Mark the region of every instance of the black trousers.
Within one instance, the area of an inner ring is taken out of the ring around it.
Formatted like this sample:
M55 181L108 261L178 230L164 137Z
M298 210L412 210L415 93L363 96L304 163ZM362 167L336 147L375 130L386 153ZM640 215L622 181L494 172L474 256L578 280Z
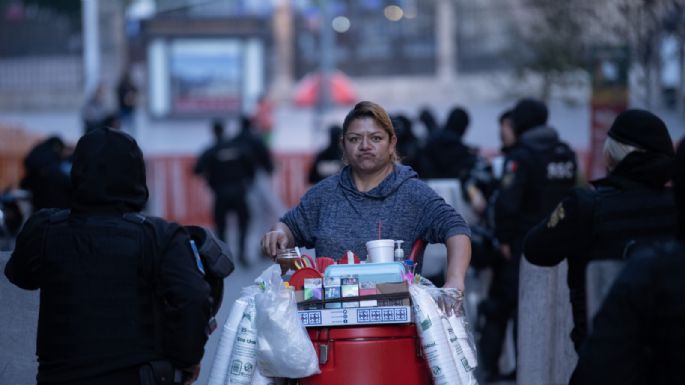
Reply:
M250 220L250 214L245 195L238 196L223 194L216 194L214 205L214 220L218 237L223 241L226 241L226 233L227 215L231 212L235 212L238 220L238 250L237 255L240 261L246 262L245 252L245 248L247 232Z
M484 318L479 347L481 359L481 365L484 371L492 373L500 373L498 364L506 334L507 326L510 320L514 320L514 336L516 336L518 295L519 258L512 258L512 260L500 260L493 267L493 275L487 298L479 306L479 312Z

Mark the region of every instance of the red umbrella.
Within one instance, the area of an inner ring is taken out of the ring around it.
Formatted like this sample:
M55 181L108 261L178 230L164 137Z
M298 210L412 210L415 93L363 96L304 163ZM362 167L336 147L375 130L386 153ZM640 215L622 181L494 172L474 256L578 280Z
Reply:
M320 73L311 73L304 76L296 87L293 98L295 103L300 106L313 106L318 102L321 78ZM351 82L347 76L339 71L337 71L331 74L330 79L331 84L330 88L331 94L331 100L334 104L343 105L353 104L357 99L356 95L352 87Z

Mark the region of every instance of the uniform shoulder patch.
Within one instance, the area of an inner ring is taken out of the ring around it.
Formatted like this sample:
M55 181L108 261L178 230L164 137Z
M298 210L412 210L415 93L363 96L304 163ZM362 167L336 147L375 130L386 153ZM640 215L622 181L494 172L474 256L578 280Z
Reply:
M565 210L563 206L563 203L559 203L555 209L550 216L550 217L547 223L547 228L553 228L557 226L559 222L561 222L565 217Z

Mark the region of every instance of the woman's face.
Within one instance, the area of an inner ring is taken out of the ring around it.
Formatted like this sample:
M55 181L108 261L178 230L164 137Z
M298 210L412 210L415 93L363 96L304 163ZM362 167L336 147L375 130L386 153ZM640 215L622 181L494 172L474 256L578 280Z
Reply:
M382 169L392 163L392 154L394 154L397 140L395 136L391 138L387 132L371 118L366 117L353 120L350 124L347 131L342 139L344 156L353 171L360 172L374 172Z

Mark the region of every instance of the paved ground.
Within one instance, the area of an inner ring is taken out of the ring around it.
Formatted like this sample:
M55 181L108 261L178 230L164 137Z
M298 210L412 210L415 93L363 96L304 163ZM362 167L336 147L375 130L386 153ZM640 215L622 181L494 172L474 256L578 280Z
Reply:
M12 285L5 277L3 272L0 276L0 348L0 384L7 385L22 385L35 384L36 367L35 358L35 345L39 298L37 292L31 292L19 289ZM0 255L0 271L4 272L4 268L9 257L9 252L2 251Z

